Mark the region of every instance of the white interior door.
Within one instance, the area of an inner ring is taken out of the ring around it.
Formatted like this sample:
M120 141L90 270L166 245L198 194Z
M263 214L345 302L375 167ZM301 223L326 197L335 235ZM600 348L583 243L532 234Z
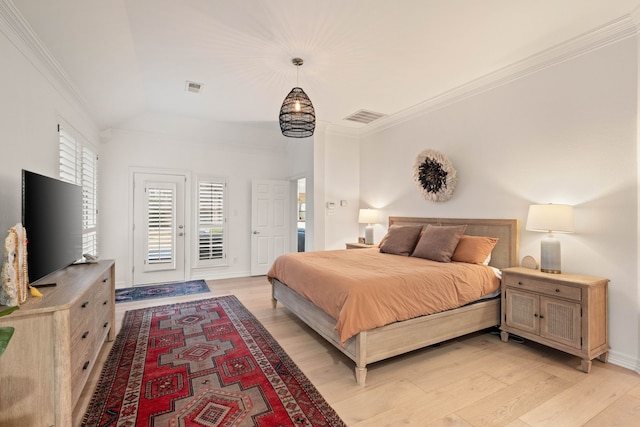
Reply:
M134 173L133 250L133 285L174 282L185 280L185 185L186 177L182 175L174 175Z
M289 181L265 180L252 180L252 205L251 256L251 276L266 275L274 260L280 255L289 252L290 242L290 185Z

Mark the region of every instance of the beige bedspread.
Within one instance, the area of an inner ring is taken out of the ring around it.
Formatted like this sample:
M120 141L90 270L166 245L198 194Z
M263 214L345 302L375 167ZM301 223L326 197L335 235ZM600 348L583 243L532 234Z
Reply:
M322 251L286 254L277 258L268 273L269 280L276 278L315 304L337 320L336 327L342 344L357 333L391 323L455 308L476 300L495 291L501 285L493 270L487 266L455 262L442 263L419 258L380 253L377 248L367 249Z

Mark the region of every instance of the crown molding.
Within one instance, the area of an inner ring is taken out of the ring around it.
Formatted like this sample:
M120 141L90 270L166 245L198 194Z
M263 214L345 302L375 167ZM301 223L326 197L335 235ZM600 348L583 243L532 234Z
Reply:
M640 7L629 14L584 34L571 39L493 72L487 74L392 115L384 117L361 129L360 135L365 136L377 133L429 112L434 111L504 85L528 75L602 48L609 45L637 35L640 24Z
M53 56L12 2L11 0L0 0L0 30L20 52L64 98L74 103L83 111L88 114L89 110L87 104L62 67Z
M350 127L338 124L328 123L322 122L317 124L317 128L324 131L326 135L347 137L352 138L359 138L361 132L361 128Z

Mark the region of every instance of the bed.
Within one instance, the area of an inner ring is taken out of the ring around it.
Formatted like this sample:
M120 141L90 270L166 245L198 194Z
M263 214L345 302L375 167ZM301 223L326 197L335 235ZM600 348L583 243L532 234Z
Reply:
M272 285L272 300L274 309L280 302L321 336L356 363L355 375L358 385L365 385L368 364L474 332L500 325L500 298L484 299L455 308L433 314L419 316L360 331L345 340L343 332L336 329L337 319L288 286L283 279L273 272L275 264L269 274L269 279ZM466 226L464 235L493 237L499 239L491 252L489 265L497 269L518 265L519 231L519 223L517 219L461 219L398 217L389 217L389 228L407 226L421 226L425 229L429 226ZM367 251L376 251L376 249L357 249L348 252Z

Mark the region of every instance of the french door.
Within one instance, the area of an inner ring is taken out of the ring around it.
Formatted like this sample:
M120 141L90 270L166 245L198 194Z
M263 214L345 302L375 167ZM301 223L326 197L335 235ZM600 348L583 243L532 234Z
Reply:
M185 277L185 185L186 177L183 175L134 173L133 182L134 189L133 218L133 286L137 285L183 281Z

